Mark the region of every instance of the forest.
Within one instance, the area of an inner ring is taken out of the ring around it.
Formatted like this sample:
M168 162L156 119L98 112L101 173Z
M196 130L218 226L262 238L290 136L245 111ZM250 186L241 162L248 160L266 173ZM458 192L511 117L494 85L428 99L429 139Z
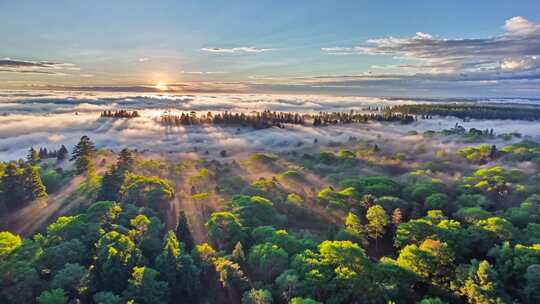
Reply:
M439 131L410 132L411 141L380 136L375 139L351 138L346 142L302 147L279 153L254 152L248 157L235 157L223 152L220 158L182 157L143 153L126 148L116 151L98 148L92 137L83 136L71 150L62 145L54 150L30 146L26 159L0 163L0 302L52 304L81 303L111 304L190 303L294 304L339 303L540 303L540 144L519 134L497 134L495 130L466 129L456 124L455 128ZM383 116L347 114L289 115L265 112L251 115L182 115L165 123L172 124L224 123L229 121L267 127L283 123L340 124ZM132 112L106 112L104 117L136 118ZM436 115L428 112L408 108L407 112L416 115ZM384 116L399 124L401 120Z
M433 118L433 116L454 116L463 119L482 119L523 120L533 121L540 119L540 109L521 105L516 106L487 104L463 103L456 103L452 104L444 103L432 103L428 104L407 104L388 107L383 107L383 111L394 113L400 113L414 115L419 115L426 119Z
M160 123L166 126L182 126L206 124L212 124L230 126L248 126L257 129L262 129L274 127L284 128L287 124L292 125L302 125L309 124L313 126L321 126L360 123L366 123L371 121L388 122L399 122L405 124L411 123L415 120L413 116L407 114L395 113L388 111L385 113L377 113L373 112L369 113L352 111L348 112L321 112L314 114L304 114L296 112L273 112L266 110L261 112L257 111L250 113L233 113L229 112L217 113L208 112L207 114L199 115L194 111L177 115L172 114L168 112L163 114L159 119Z

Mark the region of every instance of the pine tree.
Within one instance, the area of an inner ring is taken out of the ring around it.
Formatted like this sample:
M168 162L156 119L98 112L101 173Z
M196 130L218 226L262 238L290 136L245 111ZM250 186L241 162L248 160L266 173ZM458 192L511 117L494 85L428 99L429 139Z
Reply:
M191 232L189 228L188 221L184 211L180 211L178 225L176 231L176 236L179 242L180 242L184 243L185 247L188 252L192 251L195 245Z
M21 186L22 182L22 171L19 167L16 162L9 162L4 171L4 175L2 176L0 181L0 185L2 189L2 198L6 206L9 210L13 210L18 208L24 199L24 194L23 190Z
M30 164L34 165L38 163L40 159L40 157L37 151L32 147L29 150L27 157L27 162Z
M82 136L79 142L74 148L70 161L73 161L78 159L84 156L94 156L96 149L94 144L89 137L85 135L86 136Z
M25 198L26 201L32 201L38 199L46 199L48 195L47 194L46 189L44 185L38 172L37 168L29 165L26 165L23 172L22 176Z
M117 168L122 171L133 171L134 163L134 158L131 152L131 151L126 148L123 148L119 154L117 161Z
M125 174L119 170L114 164L103 176L102 183L100 191L98 195L98 200L117 201L117 203L120 199L120 191L125 179Z
M366 214L366 218L368 221L368 230L372 238L375 239L376 246L376 250L378 250L378 240L385 232L385 228L388 224L389 221L388 216L383 208L379 205L374 205L368 209Z
M60 162L65 160L66 159L69 152L65 146L63 144L59 150L58 149L57 156L57 161L59 161Z
M92 159L95 154L96 150L94 143L90 139L90 138L86 136L82 136L79 142L75 147L72 153L72 157L71 157L70 161L75 161L75 165L77 174L81 174L85 173L90 176L94 174L95 169L93 164Z
M345 225L345 231L355 238L358 241L363 244L367 244L366 236L366 232L364 227L361 223L359 219L354 213L350 212L349 212L346 218Z

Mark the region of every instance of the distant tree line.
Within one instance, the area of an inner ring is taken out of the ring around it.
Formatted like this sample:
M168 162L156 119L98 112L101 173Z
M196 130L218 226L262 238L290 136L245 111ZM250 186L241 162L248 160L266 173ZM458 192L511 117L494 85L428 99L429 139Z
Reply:
M250 114L242 113L233 113L227 112L214 114L209 112L205 115L198 116L195 111L188 113L182 113L179 115L165 114L161 116L160 121L162 124L171 126L190 125L209 124L234 125L250 126L256 129L261 129L273 127L278 127L282 128L284 124L292 124L303 125L305 122L303 116L297 113L273 112L268 111L256 112Z
M410 123L414 121L414 116L398 113L357 113L353 111L349 112L322 112L315 114L304 114L289 112L273 112L267 110L260 112L253 112L249 114L243 113L233 113L227 112L215 114L208 112L206 115L198 116L196 112L182 113L179 115L165 114L160 117L160 122L165 125L172 126L189 125L210 124L251 126L256 129L261 129L273 127L283 128L285 124L306 125L309 121L314 126L319 126L343 124L358 123L365 123L371 121L380 121L391 122Z
M49 150L46 148L42 147L37 150L32 147L29 149L26 161L34 165L38 163L42 160L56 158L58 162L60 162L66 159L69 152L63 144L60 149L56 150Z
M136 111L132 111L132 112L124 110L120 110L114 111L106 110L101 113L101 117L112 118L129 118L127 119L133 118L140 117L139 113Z
M540 108L530 107L514 107L491 105L467 104L410 104L408 105L400 105L383 109L387 113L398 113L414 115L420 115L425 119L430 119L433 115L444 116L454 116L462 119L466 119L470 118L475 119L502 119L525 120L531 121L540 119Z
M414 122L414 117L410 115L406 114L389 112L381 113L358 113L351 110L350 112L330 112L332 113L321 112L317 115L312 115L313 123L314 126L343 124L356 123L366 123L370 121L389 122L397 122L401 123L406 124Z

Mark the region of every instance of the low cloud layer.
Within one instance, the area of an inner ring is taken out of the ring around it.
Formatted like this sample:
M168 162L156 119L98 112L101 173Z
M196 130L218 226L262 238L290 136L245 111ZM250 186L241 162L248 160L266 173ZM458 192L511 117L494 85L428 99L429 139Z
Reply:
M246 47L223 48L218 47L213 47L209 48L201 48L200 50L205 52L221 54L242 53L259 53L271 51L275 50L276 49L268 48Z
M412 125L381 124L334 126L321 128L293 126L282 129L275 128L262 130L208 125L189 127L165 127L155 121L166 111L176 112L181 111L242 111L263 110L316 112L321 111L345 111L386 104L424 102L404 99L387 99L356 97L336 97L289 95L284 96L247 94L243 95L138 95L102 94L87 92L74 94L13 91L0 93L0 128L0 160L11 160L24 157L31 146L57 149L62 143L71 149L83 134L90 136L100 148L120 149L126 147L150 153L174 154L179 153L196 153L210 157L219 157L220 150L225 150L232 154L265 151L311 150L335 142L345 142L352 136L365 140L384 140L390 145L416 145L421 143L419 138L407 135L408 131L440 130L451 127L460 120L452 118L421 121ZM466 128L474 127L483 129L492 128L499 133L516 131L539 138L540 123L504 121L474 121L463 124ZM101 110L127 109L140 111L141 117L129 120L100 118ZM439 147L451 145L448 143L432 143ZM315 148L314 139L319 141Z
M312 82L316 80L322 85L330 86L339 84L344 86L363 85L370 81L374 84L382 82L389 86L405 82L414 89L414 83L418 82L434 90L440 89L443 85L461 87L464 92L472 86L491 88L497 87L502 91L513 89L529 95L540 79L540 26L520 16L507 19L504 25L502 34L486 38L445 38L422 32L418 32L412 37L401 38L391 37L368 39L364 45L349 47L339 46L322 48L321 51L330 55L374 55L391 57L397 63L393 64L372 66L372 72L352 77L347 75L334 77L330 80L326 77L313 78Z
M65 70L80 70L75 65L68 63L63 63L48 61L35 61L23 60L7 58L2 58L4 59L0 59L0 72L26 73L43 74L59 75L64 74L60 71Z

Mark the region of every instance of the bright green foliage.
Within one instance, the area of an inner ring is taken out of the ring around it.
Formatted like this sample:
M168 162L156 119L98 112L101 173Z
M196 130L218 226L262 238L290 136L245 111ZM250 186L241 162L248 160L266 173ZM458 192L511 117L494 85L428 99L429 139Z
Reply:
M434 230L431 223L425 219L419 219L415 220L411 220L400 224L396 232L394 243L396 247L402 247L408 244L419 244L429 237L434 234Z
M0 232L0 259L5 259L11 253L22 245L22 239L17 235L12 234L11 232L6 231L4 232Z
M292 298L290 304L321 304L323 303L314 300L310 298L304 298L294 297L296 298Z
M367 242L367 233L366 229L362 224L359 219L354 213L350 212L349 212L346 218L345 225L345 232L346 232L351 236L358 242L361 244L366 244Z
M214 212L206 224L208 228L208 238L220 249L226 248L231 250L238 241L243 241L246 236L244 232L244 228L237 216L230 212Z
M149 267L136 267L133 268L132 276L129 280L129 285L123 294L126 299L132 300L136 303L145 304L154 304L167 303L169 288L167 283L159 280L159 272Z
M24 187L22 181L22 177L23 169L15 162L11 162L6 165L2 177L1 175L0 184L2 190L1 194L1 198L5 205L8 210L14 210L24 206L26 194L24 192Z
M368 221L367 229L371 238L375 239L376 245L377 246L378 239L384 235L386 226L389 224L389 218L384 209L379 205L374 205L367 210L366 217Z
M290 170L283 172L278 175L278 178L281 179L301 180L303 180L303 175L299 172L295 170Z
M286 251L276 245L265 243L258 245L252 247L248 256L248 263L256 278L268 282L272 280L284 270L288 267L288 255Z
M141 258L141 253L132 240L128 236L119 233L114 230L103 235L96 244L96 272L99 284L105 289L116 292L120 292L125 289L129 277L134 266L138 263Z
M246 292L243 294L241 302L243 304L272 304L272 296L270 292L270 291L262 289L258 290L256 289L252 289Z
M174 197L174 190L169 181L158 177L150 177L132 174L127 174L125 182L125 186L123 196L126 202L141 206L146 206L154 208L158 208Z
M39 304L64 304L68 302L68 298L64 290L60 289L54 289L50 291L45 291L36 299Z
M483 220L478 221L475 225L480 228L490 233L496 238L501 241L511 240L517 232L516 229L510 222L503 218L497 217L490 217L489 219Z
M242 195L233 197L232 204L234 208L233 211L238 217L242 224L247 227L254 227L266 225L273 225L280 226L286 222L286 217L278 213L271 201L263 197L255 196L250 197Z
M220 281L223 287L227 288L231 288L240 290L244 290L248 285L248 281L246 277L238 264L224 258L218 258L215 262L215 269L219 276Z
M467 298L468 303L475 304L501 304L505 302L499 296L500 290L500 286L498 286L497 275L488 262L484 260L480 262L473 260L470 266L466 265L459 270L458 271L458 292L463 296Z
M298 206L302 206L304 203L304 202L303 198L299 195L295 193L290 193L287 197L287 201L294 204Z
M411 294L410 289L414 284L418 284L418 278L413 272L398 265L395 260L383 256L376 265L374 272L375 278L374 280L384 288L380 292L385 295L385 299L390 303L393 301L397 303L405 302L406 303L410 303L417 299L414 294Z
M427 282L435 284L442 284L446 283L450 275L453 271L454 254L448 247L446 243L434 240L427 239L419 246L413 244L405 246L401 251L397 260L397 264L415 273L421 278Z
M24 192L26 201L30 201L42 199L46 199L48 196L44 185L43 184L37 168L32 166L27 165L24 168L22 176L22 180L24 187Z
M374 176L372 177L365 177L350 179L346 179L340 182L340 186L343 188L353 187L359 195L371 194L378 197L381 196L399 196L401 191L400 190L400 185L396 182L388 177L382 176Z
M24 240L21 245L11 252L7 257L0 259L0 299L8 303L31 303L39 294L42 290L42 283L35 265L43 251L37 242L28 240Z
M473 175L464 179L465 183L465 187L471 188L493 196L500 199L508 196L511 192L519 189L514 183L522 179L523 173L518 170L506 170L499 166L493 166L495 167L482 168L475 171Z
M88 228L88 224L85 220L83 215L80 214L75 216L62 216L57 219L54 223L50 224L47 228L47 237L50 242L58 243L76 238L82 236L86 233Z
M200 289L199 280L199 271L193 262L192 257L184 253L175 235L172 231L169 231L165 237L161 254L156 259L156 269L160 272L161 276L168 284L170 291L170 297L175 300L182 299L189 301L195 301Z
M492 145L486 144L481 144L483 145L475 146L477 147L472 146L459 150L458 153L461 156L465 158L469 161L473 163L476 163L481 164L485 163L491 158L492 150Z
M358 244L348 241L325 241L320 244L317 252L308 250L296 256L293 262L293 267L297 272L299 276L299 288L303 294L319 295L321 300L327 303L347 303L353 300L362 301L370 298L375 290L373 284L369 278L371 274L371 266L365 252Z
M269 179L260 178L247 187L242 190L240 194L245 195L250 197L253 196L260 196L272 201L279 202L283 201L285 197L285 193L278 185L276 181Z

